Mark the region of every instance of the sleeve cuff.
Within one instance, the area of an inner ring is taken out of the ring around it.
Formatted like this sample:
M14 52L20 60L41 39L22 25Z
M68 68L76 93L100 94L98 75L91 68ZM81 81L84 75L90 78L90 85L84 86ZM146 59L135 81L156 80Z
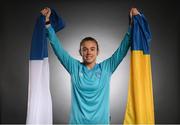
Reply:
M48 29L49 29L50 26L51 28L51 24L45 25L47 30Z

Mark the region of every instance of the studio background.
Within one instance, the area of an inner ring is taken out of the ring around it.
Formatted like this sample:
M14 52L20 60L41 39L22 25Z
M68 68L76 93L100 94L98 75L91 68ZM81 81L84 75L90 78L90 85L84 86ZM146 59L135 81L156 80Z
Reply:
M156 123L180 123L180 108L179 91L180 87L179 70L179 58L178 54L180 47L179 48L180 36L180 24L178 6L176 1L167 2L163 1L147 1L139 0L135 1L121 0L63 0L45 1L36 0L32 1L5 1L1 3L0 7L1 15L0 22L1 26L0 37L0 115L0 123L25 123L26 119L27 105L28 85L29 56L31 41L31 39L35 21L41 9L46 6L53 7L63 18L67 26L61 31L57 33L65 49L74 57L80 60L82 60L78 52L80 40L87 36L91 36L95 38L99 41L100 49L100 54L97 61L100 62L112 55L119 45L128 28L128 12L131 6L135 6L142 11L148 20L152 34L151 49L151 57L152 69L153 85L155 112L155 117ZM68 117L70 109L71 91L70 76L59 62L53 52L52 48L49 46L50 79L50 83L53 105L53 119L54 123L68 123ZM110 97L111 123L123 123L125 109L128 89L129 72L130 50L127 55L114 73L111 79Z

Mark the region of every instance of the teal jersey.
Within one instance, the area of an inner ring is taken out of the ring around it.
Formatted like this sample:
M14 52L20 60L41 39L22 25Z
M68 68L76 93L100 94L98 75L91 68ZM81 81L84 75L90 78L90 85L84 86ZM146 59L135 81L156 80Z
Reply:
M71 77L71 82L72 86L71 91L72 96L71 99L72 104L71 105L71 109L69 121L70 124L109 124L110 112L109 98L110 92L110 82L111 76L112 74L125 56L130 46L130 30L126 33L119 47L114 53L111 57L105 60L100 63L97 63L92 69L88 69L84 64L70 56L64 49L60 41L56 35L53 28L50 25L47 29L48 33L48 37L50 41L50 43L56 55L61 63L69 73Z

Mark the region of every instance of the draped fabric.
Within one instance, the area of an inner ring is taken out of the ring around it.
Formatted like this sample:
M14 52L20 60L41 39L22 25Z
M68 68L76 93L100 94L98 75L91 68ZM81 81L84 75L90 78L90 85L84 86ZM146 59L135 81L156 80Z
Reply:
M46 36L47 32L45 26L45 18L42 14L37 18L32 37L29 65L29 73L28 94L28 98L27 115L26 124L52 124L52 102L51 97L49 80L50 80L49 76L49 72L48 51L47 40ZM52 11L50 18L50 20L51 24L56 32L60 30L64 27L64 23L61 18L55 11L54 9L51 9Z
M149 45L151 40L151 33L146 19L144 15L140 14L141 15L134 16L133 19L133 23L131 35L132 35L131 55L130 66L130 78L128 92L128 96L126 109L124 121L124 124L154 124L154 111L153 92L152 81L151 68L150 47Z

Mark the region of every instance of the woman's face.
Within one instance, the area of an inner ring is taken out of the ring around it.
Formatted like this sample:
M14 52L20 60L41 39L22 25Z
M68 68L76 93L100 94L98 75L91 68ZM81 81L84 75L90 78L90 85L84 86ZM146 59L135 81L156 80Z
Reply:
M84 63L89 64L97 62L96 61L96 60L98 53L97 46L95 42L93 41L92 41L88 40L90 41L85 41L81 46L80 52Z

